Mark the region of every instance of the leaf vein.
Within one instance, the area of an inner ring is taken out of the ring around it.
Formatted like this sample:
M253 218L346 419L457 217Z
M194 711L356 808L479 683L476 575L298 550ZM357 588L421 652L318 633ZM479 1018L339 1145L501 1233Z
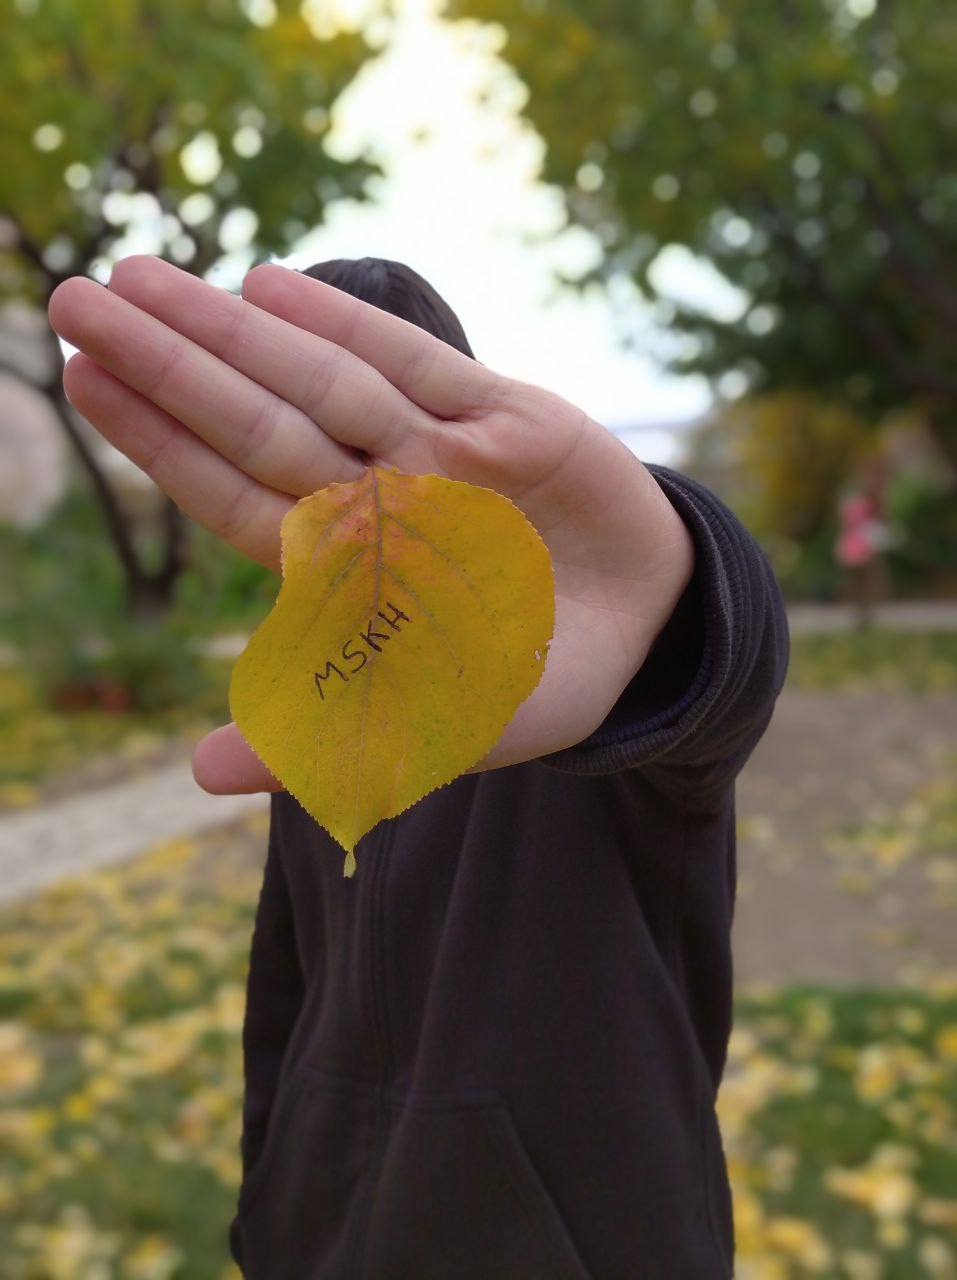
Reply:
M398 574L388 565L384 565L385 572L401 587L410 594L417 604L429 618L433 625L441 634L445 644L456 666L464 673L466 668L456 653L449 640L447 631L435 617L431 610L422 601L415 590ZM466 678L465 683L472 693L476 693L474 685Z
M329 520L320 533L315 542L309 564L309 568L315 568L319 547L333 528L343 517L351 512L363 499L365 495L361 493L342 508Z
M389 511L384 511L384 516L391 520L410 536L424 543L449 565L475 596L484 612L488 615L502 644L502 654L510 685L512 680L507 646L505 644L501 625L496 610L490 606L478 588L469 576L455 561L433 543L429 538L410 527Z

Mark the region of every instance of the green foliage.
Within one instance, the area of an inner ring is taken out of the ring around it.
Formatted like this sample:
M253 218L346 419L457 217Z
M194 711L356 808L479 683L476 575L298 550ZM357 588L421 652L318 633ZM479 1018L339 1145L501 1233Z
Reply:
M743 482L744 518L757 534L776 533L801 541L821 531L833 517L840 490L868 450L869 436L865 423L844 408L819 401L810 395L792 391L748 399L725 409L720 427L726 434Z
M847 575L833 554L839 531L838 506L843 492L861 475L862 466L885 457L885 467L892 473L887 485L885 516L895 541L883 555L890 592L906 596L948 594L957 586L953 549L957 544L957 486L944 467L913 461L893 464L893 422L875 432L857 412L802 391L790 390L749 397L713 411L690 435L684 466L725 498L765 547L789 599L833 600L843 595Z
M131 708L148 713L191 705L203 690L204 682L200 662L187 632L169 625L148 624L132 619L124 619L120 625L114 627L109 637L109 648L96 660L95 673L99 688L114 691L113 696L121 699L121 709Z
M219 232L224 217L235 208L250 209L258 221L251 246L258 256L284 255L296 239L322 219L325 204L339 197L363 198L367 177L379 169L365 160L344 161L331 156L323 144L330 125L329 108L370 54L363 37L309 6L286 0L267 6L223 0L163 0L116 0L80 5L71 0L17 0L0 11L0 211L13 220L21 235L0 246L0 298L19 295L43 304L50 281L42 279L42 265L53 277L86 272L122 233L131 211L116 207L116 193L150 193L165 215L162 252L201 274L220 256ZM215 145L222 162L218 173L191 178L183 164L183 148L201 136ZM207 200L182 203L201 193Z
M793 598L832 599L839 591L844 573L832 554L837 532L837 512L840 493L857 466L874 450L874 436L860 415L837 403L824 401L806 392L790 389L748 398L715 411L692 435L686 466L721 493L765 547L786 592Z
M835 559L834 548L838 535L837 519L831 517L815 533L799 541L770 534L765 535L761 540L768 554L783 592L788 600L801 601L835 602L841 600L846 588L846 571Z
M662 246L680 245L714 264L745 297L740 313L716 319L678 301L662 308L662 318L685 332L673 356L675 367L714 375L741 368L755 388L803 387L851 404L873 417L923 397L942 443L957 457L957 384L949 349L957 310L957 111L952 51L957 41L957 8L948 0L910 0L906 5L843 0L695 0L691 2L618 0L453 0L452 13L498 21L508 36L503 52L531 91L525 112L548 145L543 178L563 187L571 220L598 232L604 259L582 282L623 272L657 297L654 265Z
M198 526L191 528L192 547L189 565L177 582L171 617L177 625L187 629L195 636L217 634L225 631L250 632L275 603L280 584L278 576L230 547L210 532Z
M91 274L102 280L110 263L124 254L128 223L156 232L149 250L205 277L225 253L244 247L256 260L285 256L302 235L322 221L327 204L339 198L365 199L369 179L380 167L363 158L344 159L327 148L334 103L373 51L358 27L323 4L284 0L110 0L80 5L72 0L7 0L0 12L0 303L13 298L44 307L56 286L70 275ZM168 521L166 543L155 557L163 568L149 572L136 535L101 472L103 505L111 517L102 528L127 571L126 596L131 608L164 608L179 564L177 525ZM47 373L41 386L73 436L59 384L60 346L50 330ZM113 574L84 585L115 614ZM48 600L36 622L69 626L70 610ZM63 643L63 654L79 664L80 646Z
M957 564L954 557L957 544L957 485L945 475L914 471L903 473L895 479L888 492L888 513L899 536L899 541L888 553L888 560L895 583L903 590L913 589L927 580L929 574L950 575L950 585L957 583Z
M0 524L0 555L6 571L0 576L0 634L22 645L43 625L32 616L42 612L79 636L100 637L105 629L120 625L127 614L122 573L106 537L95 501L87 488L73 487L43 523L26 530ZM171 624L199 635L246 629L256 623L275 600L280 581L275 574L245 557L199 526L190 526L190 563L177 581L170 616ZM159 548L143 545L144 559L153 559Z
M101 702L67 711L44 700L34 672L31 677L18 668L0 666L0 808L31 806L40 798L35 788L95 762L98 769L109 761L112 772L123 772L128 763L163 754L173 738L185 747L228 719L227 692L231 663L203 659L192 651L188 655L190 674L182 678L194 688L189 701L157 706L170 698L168 665L161 665L161 698L147 681L145 701L152 704L146 711L133 707L110 709ZM104 678L98 689L115 693L116 686Z
M45 524L25 532L3 529L4 558L9 567L0 590L0 634L21 654L32 679L45 698L54 699L60 689L94 680L97 668L97 652L113 629L121 625L122 584L118 565L111 556L92 501L82 492L70 493Z
M275 598L278 580L264 568L251 564L205 531L196 530L197 556L178 581L173 610L163 621L149 622L127 616L122 576L102 531L93 498L84 490L71 491L44 524L27 531L0 527L0 548L6 569L0 582L0 633L19 655L39 701L32 714L42 707L62 711L134 712L147 717L163 712L196 713L209 687L209 676L196 644L201 637L222 630L245 630ZM220 716L226 713L225 683L218 681L221 707Z
M154 710L195 694L184 637L167 627L161 629L123 616L121 586L103 536L97 531L90 502L78 494L70 495L48 525L20 537L7 531L12 598L3 600L3 629L20 653L26 669L46 702L66 708L101 704L113 710Z
M95 618L116 617L122 609L123 585L121 571L105 537L100 514L87 488L72 488L43 522L25 530L0 523L0 552L5 570L0 576L0 634L20 642L25 638L21 626L34 603L48 601L50 609L62 602L64 623L72 619L82 628L84 619L93 611Z

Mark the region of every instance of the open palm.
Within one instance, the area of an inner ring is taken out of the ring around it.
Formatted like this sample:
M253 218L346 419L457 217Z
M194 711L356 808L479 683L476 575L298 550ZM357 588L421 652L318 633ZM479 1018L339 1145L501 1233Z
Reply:
M493 768L537 757L577 742L598 726L639 666L690 577L694 557L689 533L646 468L611 433L555 393L495 373L416 326L301 273L272 264L257 266L245 276L241 299L155 257L133 255L116 265L107 288L80 276L59 285L48 304L54 331L80 350L64 367L64 389L77 410L145 472L189 515L247 555L278 572L281 519L296 500L332 482L355 480L371 460L411 473L432 473L493 488L519 505L547 543L555 570L556 622L543 678L478 768ZM199 784L216 793L272 789L279 786L230 724L205 738L193 763Z

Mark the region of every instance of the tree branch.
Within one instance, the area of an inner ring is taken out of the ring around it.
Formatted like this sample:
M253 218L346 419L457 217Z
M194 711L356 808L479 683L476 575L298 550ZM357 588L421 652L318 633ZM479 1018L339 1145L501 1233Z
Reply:
M43 384L36 382L31 378L17 365L13 362L0 357L0 374L5 374L13 376L33 390L43 394L45 390Z

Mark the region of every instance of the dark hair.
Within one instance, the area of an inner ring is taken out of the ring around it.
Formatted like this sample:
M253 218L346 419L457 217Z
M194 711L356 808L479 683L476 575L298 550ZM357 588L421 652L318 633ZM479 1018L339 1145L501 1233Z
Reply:
M360 259L334 259L305 268L300 273L326 283L410 322L430 333L471 358L475 357L458 317L433 287L417 272L401 262L375 257L364 257Z

